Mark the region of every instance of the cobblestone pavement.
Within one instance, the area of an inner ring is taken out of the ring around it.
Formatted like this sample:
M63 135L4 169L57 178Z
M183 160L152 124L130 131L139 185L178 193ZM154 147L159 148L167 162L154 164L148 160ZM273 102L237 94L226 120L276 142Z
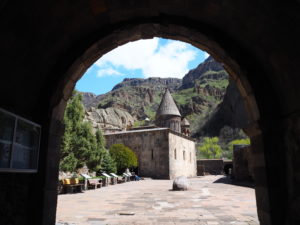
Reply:
M254 189L225 183L221 181L227 180L222 176L207 176L189 179L192 186L189 191L171 191L172 181L168 180L145 180L115 185L95 190L89 190L84 193L60 195L58 196L57 217L57 225L87 225L120 224L139 224L143 225L154 224L161 224L165 225L174 224L197 224L214 225L218 224L243 225L250 225L259 224L257 217L255 195ZM133 215L121 215L123 214L135 214Z

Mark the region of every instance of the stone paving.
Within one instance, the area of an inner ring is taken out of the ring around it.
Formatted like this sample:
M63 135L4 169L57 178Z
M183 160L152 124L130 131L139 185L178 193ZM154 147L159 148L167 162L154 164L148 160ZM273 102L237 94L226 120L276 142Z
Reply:
M168 180L144 180L136 182L130 182L107 187L95 190L89 190L84 193L60 195L58 196L57 217L57 225L93 225L116 224L142 224L140 225L161 224L165 225L174 224L186 224L215 225L219 224L238 225L250 225L259 224L256 209L255 193L253 188L239 186L226 183L227 178L220 176L207 176L189 179L191 186L190 191L171 191L172 181Z

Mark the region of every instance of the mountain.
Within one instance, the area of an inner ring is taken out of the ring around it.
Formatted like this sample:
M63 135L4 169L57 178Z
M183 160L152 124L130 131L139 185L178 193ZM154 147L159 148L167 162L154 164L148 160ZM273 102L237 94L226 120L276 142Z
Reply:
M221 80L225 78L229 78L227 73L224 69L221 63L216 62L210 55L203 63L199 64L196 68L191 70L183 77L181 89L185 89L194 87L195 81L200 80L210 79L213 80Z
M161 78L151 77L147 79L131 78L126 78L120 83L113 87L112 91L114 91L120 89L124 87L138 87L143 86L150 87L155 90L159 90L158 91L162 88L160 87L168 87L169 90L173 92L174 91L180 87L182 83L182 81L181 79L173 78Z
M240 135L240 129L246 128L250 121L246 111L242 97L234 81L229 78L229 84L226 90L226 93L223 100L211 113L207 115L203 122L196 130L198 130L194 133L194 137L209 136L218 136L224 139L226 139L229 134L237 139L243 138L244 134Z
M84 106L87 107L91 106L93 102L96 98L98 96L93 93L87 92L80 92L82 96L82 101Z
M100 110L117 109L121 112L129 114L134 121L134 126L144 125L146 117L150 119L150 123L154 121L156 111L158 107L165 89L169 89L180 111L182 116L187 118L190 122L191 126L191 132L194 137L218 135L225 126L238 128L242 127L242 123L237 121L243 121L246 119L238 115L243 111L239 108L244 106L236 103L237 101L242 103L241 99L238 99L239 93L233 82L228 80L228 75L220 63L216 62L211 56L194 69L189 71L182 79L170 78L149 78L145 79L135 78L125 79L114 87L111 91L105 94L97 96L91 93L83 93L83 102L87 110L92 112L89 116L89 120L93 122L101 123L100 128L106 124L110 126L107 121L122 121L118 113L101 113L103 119L99 122L95 112ZM119 128L124 128L125 124L121 124ZM236 109L235 113L232 113L231 109Z
M166 87L172 92L174 92L182 85L182 80L175 78L151 78L145 79L133 78L131 79L125 78L122 82L118 84L109 92L105 94L97 96L93 96L84 94L83 97L83 102L86 108L92 107L104 109L111 107L121 109L126 111L132 115L136 120L142 120L148 117L153 119L155 115L155 112L160 102L163 93Z

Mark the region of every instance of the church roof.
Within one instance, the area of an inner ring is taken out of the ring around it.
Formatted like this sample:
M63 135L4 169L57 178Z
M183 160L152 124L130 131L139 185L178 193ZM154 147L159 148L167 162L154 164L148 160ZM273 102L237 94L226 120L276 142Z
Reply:
M185 118L181 121L181 125L186 126L190 126L190 125L189 121Z
M167 88L162 98L161 102L157 111L156 116L157 117L164 115L172 115L181 116L181 115L175 103L173 98L170 93L168 89Z

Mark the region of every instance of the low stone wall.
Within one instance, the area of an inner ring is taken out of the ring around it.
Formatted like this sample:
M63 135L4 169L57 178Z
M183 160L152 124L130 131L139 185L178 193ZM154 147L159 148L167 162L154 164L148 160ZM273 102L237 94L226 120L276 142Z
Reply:
M233 154L233 175L234 179L239 181L246 180L252 180L254 179L253 175L252 164L252 154L250 145L234 145Z
M197 176L203 176L209 174L215 175L222 174L223 174L224 167L223 160L221 159L200 159L202 160L197 160Z

